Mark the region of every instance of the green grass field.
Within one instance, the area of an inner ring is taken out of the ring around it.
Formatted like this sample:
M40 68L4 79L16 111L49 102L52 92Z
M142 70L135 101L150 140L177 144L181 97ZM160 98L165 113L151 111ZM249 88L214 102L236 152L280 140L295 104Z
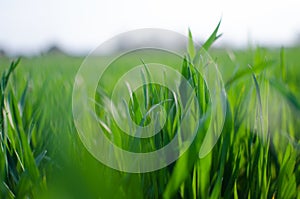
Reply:
M74 125L72 113L72 93L75 76L84 58L68 56L63 54L53 53L30 58L21 58L20 63L6 57L0 57L0 66L2 74L1 85L1 105L0 182L0 198L200 198L300 198L300 91L300 48L270 49L259 47L241 50L219 49L210 48L209 53L217 64L224 82L227 95L227 110L225 122L220 138L211 152L204 158L198 158L199 149L209 120L204 122L190 148L178 160L167 167L153 172L134 174L122 172L109 168L98 161L88 152L81 142ZM203 113L208 112L209 101L206 87L201 77L194 69L194 65L187 63L183 65L182 72L195 90ZM166 105L172 117L168 117L166 125L162 132L165 136L145 150L154 150L171 139L173 135L172 124L178 122L177 113ZM157 85L149 85L141 89L141 93L147 89L150 106L167 99L168 91L164 89L159 89ZM110 137L123 147L141 149L142 145L134 140L127 138L119 140L114 137L119 131L113 123L110 130L114 132ZM141 120L138 102L132 101L127 106L133 110L131 116L138 124ZM192 58L191 45L187 57ZM98 113L100 118L103 111L100 107ZM97 99L101 100L103 96L99 95ZM209 48L211 44L209 43L204 47Z

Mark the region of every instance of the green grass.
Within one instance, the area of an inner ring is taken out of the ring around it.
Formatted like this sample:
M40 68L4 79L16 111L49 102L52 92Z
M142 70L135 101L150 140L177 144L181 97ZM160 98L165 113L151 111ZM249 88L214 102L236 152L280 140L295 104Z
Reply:
M210 49L210 53L217 64L225 84L227 96L227 110L225 124L219 140L211 152L204 158L199 158L199 150L209 122L209 118L203 122L194 141L188 151L174 163L157 171L140 174L125 173L110 168L98 162L82 145L73 122L71 105L73 84L76 73L84 58L57 54L49 54L31 58L25 58L11 63L7 57L0 58L0 65L2 73L1 84L1 127L0 160L0 198L273 198L300 198L300 117L300 97L299 86L300 68L299 48L266 49L258 47L244 50ZM149 118L143 118L142 107L146 109L158 103L172 99L162 104L169 114L166 124L158 136L141 141L122 134L114 122L104 116L103 102L110 89L97 94L96 99L99 103L98 116L106 123L110 122L111 135L107 134L118 146L135 151L150 151L162 147L172 139L179 124L178 114L181 110L176 110L169 90L156 84L149 84L136 91L132 100L127 103L131 118L138 124L143 125L143 121L149 122ZM188 61L183 63L181 72L189 81L196 92L202 114L209 113L209 100L207 88L196 69L198 50L194 48L191 32L187 56ZM202 47L209 49L218 36L217 29ZM128 59L119 64L132 64L132 60ZM151 78L146 72L140 78ZM111 81L122 75L121 70ZM170 64L175 60L165 60ZM99 57L99 63L104 58ZM117 73L112 68L111 73Z

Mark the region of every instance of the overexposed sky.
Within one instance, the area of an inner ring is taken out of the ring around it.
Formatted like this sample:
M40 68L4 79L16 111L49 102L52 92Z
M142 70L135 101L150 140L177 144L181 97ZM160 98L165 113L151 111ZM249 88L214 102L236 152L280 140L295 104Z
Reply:
M161 28L173 30L185 34L190 27L194 36L199 39L206 39L217 24L220 18L223 18L220 30L223 34L217 44L232 44L236 46L242 46L251 43L263 45L290 45L295 41L300 32L300 0L286 0L282 1L274 0L203 0L126 0L28 0L0 0L0 47L11 53L37 53L52 44L56 44L71 52L88 51L99 45L103 41L119 33L139 28Z

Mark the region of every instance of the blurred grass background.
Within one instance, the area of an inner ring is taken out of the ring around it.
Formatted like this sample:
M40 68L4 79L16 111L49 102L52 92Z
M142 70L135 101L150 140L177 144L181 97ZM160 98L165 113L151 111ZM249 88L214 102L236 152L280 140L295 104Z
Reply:
M217 64L226 86L228 110L224 128L216 147L203 159L190 160L184 165L178 161L166 168L153 172L141 174L132 174L116 171L100 163L90 155L80 141L73 122L71 102L74 79L84 57L75 57L55 52L29 58L24 57L10 76L6 72L9 67L14 68L10 58L0 56L0 68L3 75L1 85L1 119L0 198L163 198L300 198L300 119L300 94L299 90L300 74L300 47L282 49L256 47L243 50L219 49L210 49L210 54ZM265 142L259 134L259 123L256 124L257 112L263 112L265 118L261 123L269 136ZM262 105L262 109L257 111L258 100ZM106 58L99 56L99 62Z

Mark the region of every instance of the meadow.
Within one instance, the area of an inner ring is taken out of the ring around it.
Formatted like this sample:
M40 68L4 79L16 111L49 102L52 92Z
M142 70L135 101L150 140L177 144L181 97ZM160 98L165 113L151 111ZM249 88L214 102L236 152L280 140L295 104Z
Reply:
M227 110L223 129L219 139L211 152L203 158L199 158L198 154L209 120L204 121L189 149L178 160L166 167L159 170L145 173L126 173L108 167L98 161L89 153L80 140L74 124L72 112L72 93L75 76L84 58L54 52L32 57L23 57L19 60L0 56L1 84L1 91L0 198L284 198L300 198L300 91L300 47L277 48L251 47L243 49L211 48L211 46L217 38L216 30L202 47L207 50L217 65L225 85ZM142 148L142 143L127 137L115 140L117 144L127 149L142 150L155 150L171 140L178 122L177 111L172 109L172 105L166 103L165 107L170 115L161 133L167 136L159 137L158 141L153 138L146 149ZM193 61L187 63L183 60L181 73L195 89L202 112L209 114L209 99L204 81L194 68ZM156 85L150 84L139 91L147 91L148 107L168 99L170 92ZM132 110L131 117L137 123L141 123L140 103L133 99L127 106ZM186 54L186 60L192 60L195 56L194 47L191 42ZM109 131L117 134L119 130L108 118L105 123L112 123ZM96 98L100 101L105 97L101 92ZM99 117L103 116L101 105L98 111ZM106 57L99 57L99 63Z

